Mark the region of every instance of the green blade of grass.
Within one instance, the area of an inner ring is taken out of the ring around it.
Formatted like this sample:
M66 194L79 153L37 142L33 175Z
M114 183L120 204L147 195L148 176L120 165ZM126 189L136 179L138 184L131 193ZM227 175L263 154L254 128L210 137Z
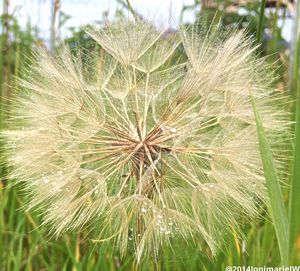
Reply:
M278 178L274 164L271 149L265 134L260 115L258 111L253 97L250 96L255 118L258 137L263 167L269 199L269 211L272 217L275 229L280 252L282 265L287 266L289 261L289 249L288 226L288 222L287 215L284 204L280 186Z
M299 215L300 205L300 166L299 168L300 162L300 99L299 95L300 91L300 81L298 84L298 95L296 109L296 116L295 139L295 146L293 160L293 167L291 183L290 190L289 214L290 228L290 252L292 253L293 251L300 232L300 219Z
M299 37L300 33L299 29L300 15L300 1L298 1L297 4L296 14L294 19L295 21L295 36L292 36L292 39L290 47L291 47L290 63L289 80L289 87L288 85L289 90L294 98L298 97L297 96L297 78L300 65L300 59L299 61L300 55L300 51L299 53L300 48L300 44Z
M263 28L264 13L265 9L266 0L262 0L261 2L259 18L258 26L256 34L256 37L257 43L260 43L262 38Z
M300 56L299 52L300 48L300 36L299 23L296 28L296 32L298 35L296 38L296 42L294 60L294 66L292 80L291 84L294 88L296 93L297 100L296 105L296 113L295 120L296 118L295 131L295 146L293 158L293 167L291 183L290 192L289 210L290 236L290 253L293 254L296 242L300 232L300 218L299 214L300 206L300 166L299 168L300 162L300 80L299 76L300 64ZM300 16L300 1L298 1L298 5L297 7L298 11L297 15ZM300 18L296 18L298 23Z

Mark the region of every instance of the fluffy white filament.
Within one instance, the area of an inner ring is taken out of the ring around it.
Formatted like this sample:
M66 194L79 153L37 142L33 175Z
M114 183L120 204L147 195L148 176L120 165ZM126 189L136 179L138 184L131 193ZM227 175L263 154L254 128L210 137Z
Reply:
M289 126L281 98L274 94L262 60L254 58L250 40L243 32L233 31L220 38L222 31L215 29L202 33L201 27L184 28L177 34L167 35L146 22L137 22L116 23L104 28L91 29L87 32L102 48L99 54L92 56L88 64L82 61L83 54L72 54L65 45L54 59L41 50L28 78L21 81L13 106L13 116L10 122L10 130L4 133L7 144L8 161L12 168L9 178L22 182L30 196L29 208L39 207L43 213L43 223L49 224L56 235L68 230L88 228L92 238L101 241L110 240L124 254L128 248L135 250L138 260L144 255L157 254L161 245L177 238L198 242L202 240L215 252L224 238L224 234L232 229L238 230L240 215L252 217L258 213L255 201L266 201L266 192L253 112L249 100L249 92L254 96L271 142L280 147L284 142L280 136ZM179 46L187 58L176 63L172 57ZM276 158L279 170L284 167L284 151Z

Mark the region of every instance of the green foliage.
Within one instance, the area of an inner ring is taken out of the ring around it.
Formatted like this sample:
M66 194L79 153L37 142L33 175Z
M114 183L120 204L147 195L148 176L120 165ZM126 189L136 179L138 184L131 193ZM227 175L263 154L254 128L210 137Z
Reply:
M300 80L298 83L297 99L296 112L295 139L295 144L294 155L293 166L292 179L290 193L290 205L289 203L290 211L289 217L290 221L290 229L289 227L290 233L290 248L291 252L296 252L296 244L298 237L299 239L300 223L299 211L300 207L300 167L298 166L300 163L300 97ZM296 258L291 260L293 262L297 259Z
M48 234L48 229L44 227L38 227L40 219L36 214L28 213L23 210L25 198L19 186L13 189L4 189L0 189L0 229L1 233L0 244L0 270L10 271L11 270L44 270L50 271L63 270L80 270L84 271L105 270L135 270L136 264L134 261L134 255L127 254L123 259L117 254L113 254L110 246L96 246L83 235L67 234L56 240L52 238ZM206 252L200 253L195 253L196 250L188 249L186 244L177 244L180 253L175 257L171 249L164 250L157 263L154 261L143 262L138 270L164 270L168 271L197 270L225 270L226 265L280 266L279 253L272 224L267 221L261 221L260 224L245 227L246 238L242 240L236 240L234 233L229 240L225 250L212 259L206 256ZM242 250L245 245L245 240L247 240L246 247L246 251Z
M291 263L296 263L300 259L299 246L298 244L300 235L300 218L299 214L300 204L300 166L299 168L300 162L300 52L300 25L299 18L296 18L297 22L296 29L296 41L294 61L293 65L293 69L290 86L292 93L296 92L295 121L295 145L293 159L293 167L291 184L290 195L289 209L290 229L290 251L292 256ZM298 1L298 7L297 5L298 12L298 16L300 16L300 1Z
M254 111L260 148L265 178L269 196L270 201L269 206L270 211L274 224L278 241L279 247L281 254L281 259L282 265L287 266L289 261L289 247L288 240L289 242L288 229L288 221L283 199L279 181L276 171L275 165L274 165L272 152L266 136L264 130L261 119L260 114L257 108L253 97L251 97L252 106Z

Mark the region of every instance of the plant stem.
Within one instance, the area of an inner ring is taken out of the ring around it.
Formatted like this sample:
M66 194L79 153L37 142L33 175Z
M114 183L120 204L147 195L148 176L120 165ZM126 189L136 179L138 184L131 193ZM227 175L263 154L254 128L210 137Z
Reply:
M300 52L299 54L300 47L299 34L300 14L300 1L298 0L295 14L294 19L294 25L292 31L293 35L292 36L292 40L290 46L291 50L290 59L289 80L289 84L288 88L291 93L294 99L295 98L296 100L297 92L297 75L300 64L299 63Z
M53 54L55 48L56 32L56 23L57 15L59 10L60 4L60 0L53 0L52 4L53 4L52 16L51 21L51 33L50 46L50 50Z
M9 0L5 0L3 6L3 11L4 9L3 15L4 19L3 20L3 38L2 43L3 43L2 47L3 61L3 68L2 89L2 95L4 98L8 96L8 92L9 92L8 86L10 74L9 66L10 60L10 54L9 33L9 23L10 19L9 12Z
M7 102L9 96L10 68L10 51L11 51L9 38L10 24L10 20L9 9L10 1L8 0L4 0L3 5L3 17L2 40L2 49L1 66L1 80L0 91L1 89L0 96L0 106L1 110L0 115L0 121L3 126L2 120L3 122L4 120L4 111L6 110Z
M293 159L293 167L291 183L290 194L290 202L289 217L290 229L289 227L290 235L290 253L293 255L296 243L299 237L300 231L300 219L299 215L300 205L300 166L299 168L300 162L300 77L299 79L300 65L299 53L300 47L300 29L299 25L300 9L300 0L298 0L296 22L296 43L294 55L293 71L291 84L293 93L296 93L296 111L295 138L295 145Z
M138 18L138 16L132 7L132 6L129 0L126 0L126 3L130 12L131 12L135 20L139 19Z
M261 3L259 18L258 29L257 27L256 37L257 43L261 43L262 36L263 30L264 13L265 9L266 0L262 0Z

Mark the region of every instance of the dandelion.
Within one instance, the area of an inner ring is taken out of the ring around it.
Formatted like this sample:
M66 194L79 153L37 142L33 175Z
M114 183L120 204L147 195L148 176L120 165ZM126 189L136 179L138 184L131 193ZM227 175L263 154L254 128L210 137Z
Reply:
M178 33L169 37L146 22L116 22L107 27L90 29L88 33L102 48L100 53L90 61L82 62L82 53L73 54L65 45L61 47L56 57L50 57L44 50L38 50L36 63L32 68L28 78L21 80L13 105L9 129L4 133L8 159L11 169L9 178L21 182L30 196L29 208L40 208L43 215L43 224L48 224L57 236L68 230L89 229L92 238L98 242L111 241L123 255L129 249L134 251L138 260L147 255L158 255L161 246L175 240L184 240L207 245L214 254L225 239L225 235L233 228L238 232L240 216L252 218L258 214L257 202L265 202L267 195L261 162L254 117L249 99L249 92L255 98L271 143L282 147L281 136L289 127L284 107L279 106L283 100L271 88L272 77L266 71L264 61L253 56L252 42L243 32L235 31L221 35L220 27L212 28L206 33L198 26L183 28ZM186 57L177 62L171 58L180 44ZM284 167L284 152L277 156L274 148L274 153L279 170Z

